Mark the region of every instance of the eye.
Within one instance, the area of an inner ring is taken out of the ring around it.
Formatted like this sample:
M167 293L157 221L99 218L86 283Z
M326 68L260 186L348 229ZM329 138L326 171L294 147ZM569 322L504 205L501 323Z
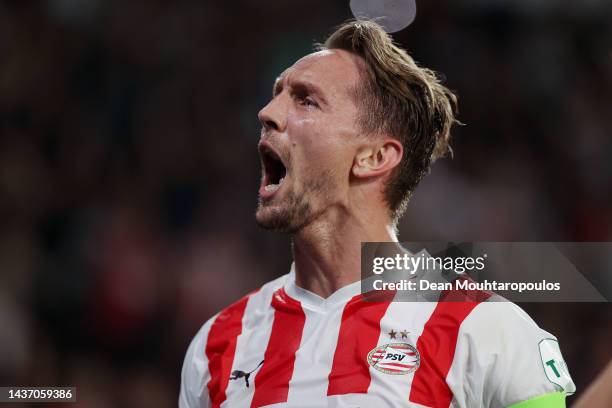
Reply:
M318 107L318 105L316 101L311 97L306 95L302 96L298 96L297 99L298 103L301 105L309 107Z

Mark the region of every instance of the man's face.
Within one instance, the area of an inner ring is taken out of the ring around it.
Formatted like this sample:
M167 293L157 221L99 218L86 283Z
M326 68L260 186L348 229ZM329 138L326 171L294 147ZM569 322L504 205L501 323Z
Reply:
M347 201L350 174L359 134L358 111L353 94L355 87L359 86L360 74L357 57L343 50L327 50L311 54L301 59L283 73L276 81L272 100L259 113L259 119L262 124L262 132L259 148L262 164L262 179L259 191L259 204L256 214L257 223L264 228L292 233L296 233L333 207L342 208Z

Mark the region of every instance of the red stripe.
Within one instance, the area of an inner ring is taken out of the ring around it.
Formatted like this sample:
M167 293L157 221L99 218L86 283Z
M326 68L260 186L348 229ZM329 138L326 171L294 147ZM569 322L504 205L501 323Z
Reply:
M452 399L452 393L446 381L446 377L450 369L454 356L460 326L463 321L479 303L471 301L459 302L442 300L454 294L444 293L428 321L425 325L422 333L417 342L417 348L420 354L420 365L414 376L409 397L410 401L435 408L449 407Z
M392 368L380 367L387 371L396 372L398 372L405 373L407 370L396 369Z
M377 344L380 334L380 322L393 298L395 292L390 292L378 301L364 301L364 295L358 295L352 298L346 305L343 311L342 319L331 371L328 378L328 385L327 396L354 393L366 393L371 381L367 355Z
M399 367L410 368L414 366L414 364L410 365L411 364L392 363L381 363L377 365L381 367L386 366L384 367L388 366Z
M206 345L205 352L208 359L208 367L211 377L207 385L213 408L218 408L226 399L226 390L229 380L235 354L237 337L242 333L242 320L249 296L245 297L222 311L216 318L213 323L209 332Z
M290 380L293 374L295 359L295 354L300 345L305 321L305 315L300 303L287 295L282 287L274 293L271 304L275 311L271 334L264 356L264 364L257 373L254 381L255 385L255 392L250 407L258 407L287 401Z

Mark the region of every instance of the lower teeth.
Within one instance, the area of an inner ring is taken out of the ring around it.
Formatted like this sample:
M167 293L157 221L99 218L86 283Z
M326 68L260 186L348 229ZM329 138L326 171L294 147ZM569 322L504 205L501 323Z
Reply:
M274 191L279 188L280 184L283 182L284 178L284 177L279 180L278 184L270 184L265 186L264 189L269 192Z

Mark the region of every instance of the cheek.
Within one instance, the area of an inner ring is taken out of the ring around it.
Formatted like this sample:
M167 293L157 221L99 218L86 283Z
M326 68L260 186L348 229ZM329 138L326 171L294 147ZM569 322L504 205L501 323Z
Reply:
M312 183L318 180L325 180L326 185L339 193L344 190L348 185L349 176L352 163L352 157L347 155L347 150L333 143L322 143L314 143L307 147L301 152L300 161L300 166L302 182Z
M353 143L356 137L355 131L353 126L339 124L335 121L325 121L320 118L316 120L312 118L300 118L294 117L289 126L288 131L291 153L305 173L314 174L322 172L331 172L343 178L350 171L354 150Z

